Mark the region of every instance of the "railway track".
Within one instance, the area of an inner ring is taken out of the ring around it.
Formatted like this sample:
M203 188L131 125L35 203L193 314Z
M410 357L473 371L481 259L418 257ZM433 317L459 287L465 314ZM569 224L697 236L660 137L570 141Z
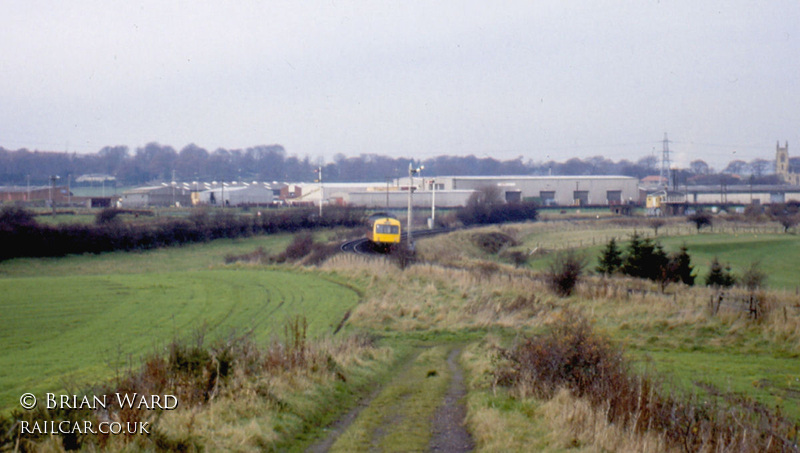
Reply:
M365 255L381 254L372 248L370 242L367 238L360 238L354 240L348 241L341 244L340 249L343 252ZM415 239L423 237L428 237L449 232L454 231L454 228L434 228L436 229L419 230L413 231L411 236ZM407 240L407 233L401 233L401 242Z

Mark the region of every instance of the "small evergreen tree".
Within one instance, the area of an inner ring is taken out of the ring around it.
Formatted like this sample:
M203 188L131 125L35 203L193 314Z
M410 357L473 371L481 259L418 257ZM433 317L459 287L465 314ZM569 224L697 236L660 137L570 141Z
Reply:
M648 279L656 281L661 279L669 261L667 256L660 244L653 242L650 238L641 239L637 232L633 234L621 270L624 274L635 277Z
M630 239L628 246L627 253L624 258L624 260L620 270L621 270L623 274L636 277L641 277L640 267L642 264L642 240L638 233L639 232L634 232Z
M608 275L618 272L623 264L622 250L617 245L615 238L611 238L601 253L599 260L599 264L596 268L596 271L603 274Z
M706 277L706 285L710 286L727 288L733 286L736 282L736 278L732 273L729 265L722 266L717 257L713 258L708 275Z
M688 249L684 243L678 253L672 256L670 260L670 264L671 272L674 277L674 281L679 281L689 286L693 286L695 281L695 276L693 273L694 268L691 264L691 258L688 253Z

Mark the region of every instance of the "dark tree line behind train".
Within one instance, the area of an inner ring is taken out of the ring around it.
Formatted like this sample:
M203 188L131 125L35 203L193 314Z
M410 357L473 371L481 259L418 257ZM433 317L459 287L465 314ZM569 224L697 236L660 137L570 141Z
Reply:
M0 185L47 185L51 175L70 176L73 180L80 175L94 173L115 176L118 185L134 185L167 181L223 181L244 180L306 182L316 179L314 171L321 164L315 159L291 155L280 145L256 146L244 149L222 149L210 150L191 144L179 149L156 143L151 143L133 150L125 146L108 146L92 154L0 149ZM562 162L533 160L522 156L508 160L468 155L464 156L440 156L414 162L425 165L425 175L471 176L479 175L623 175L641 178L659 173L659 161L651 155L632 161L625 159L615 161L599 156L584 159L574 158ZM323 178L329 182L374 182L400 177L406 174L410 158L368 154L349 157L338 153L333 162L323 163ZM678 171L676 179L680 185L690 180L700 184L777 183L771 160L756 159L751 162L733 161L717 175L704 160L696 159L688 169ZM753 176L744 180L731 175L743 173Z

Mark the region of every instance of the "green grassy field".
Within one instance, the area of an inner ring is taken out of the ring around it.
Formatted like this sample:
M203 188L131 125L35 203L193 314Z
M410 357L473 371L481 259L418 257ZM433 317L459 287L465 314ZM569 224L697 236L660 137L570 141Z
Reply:
M207 339L251 331L257 340L265 341L274 336L283 336L283 324L294 315L305 315L308 321L310 337L329 332L358 300L358 294L346 286L310 273L230 266L222 266L226 254L253 250L257 246L280 247L289 237L269 237L192 246L141 253L113 253L96 256L84 255L59 259L15 260L0 264L0 310L4 315L0 320L0 408L7 409L24 392L52 392L74 387L81 388L109 377L130 363L136 364L143 354L160 351L173 339L189 339L203 331Z
M718 257L721 262L730 264L733 272L739 275L753 262L760 262L760 267L767 275L767 286L771 288L793 290L800 286L797 276L797 269L800 269L800 235L788 234L766 234L703 233L675 236L662 235L654 239L662 244L668 253L677 251L682 244L686 244L698 278L697 283L703 284L705 276L714 257ZM619 228L597 232L578 230L555 231L531 235L525 238L523 247L530 249L540 246L558 246L565 243L578 248L588 259L587 269L593 270L597 263L597 258L605 244L606 236L616 236L620 246L624 250L634 229ZM530 267L539 270L544 270L552 258L548 255L531 258Z
M637 369L656 371L671 388L704 394L712 383L719 391L743 394L800 421L797 335L731 314L714 317L706 313L707 289L670 287L667 295L646 283L619 280L638 289L605 295L591 288L564 300L552 295L543 283L520 270L495 264L506 262L500 254L489 254L466 242L472 230L420 241L440 241L440 249L453 252L450 263L495 261L483 274L478 267L423 264L401 271L390 261L340 255L318 269L283 266L224 265L226 256L249 253L261 246L269 254L279 253L292 239L291 234L229 240L142 252L11 260L0 264L0 412L17 406L20 394L83 390L139 363L141 355L162 351L175 338L190 340L202 331L207 340L250 331L260 343L282 335L286 320L300 313L308 319L310 337L323 336L337 325L346 311L356 306L344 332L369 331L401 362L422 338L432 346L403 367L416 373L411 379L399 367L375 384L386 387L336 447L347 451L365 443L388 448L414 440L425 449L432 402L440 399L443 391L427 373L443 366L446 355L442 343L475 343L491 333L506 341L546 329L547 320L562 310L577 309L591 319L597 329L625 348ZM711 259L717 256L739 273L752 261L760 260L770 288L795 289L795 270L800 268L800 236L780 234L694 233L684 227L673 237L665 227L659 240L670 253L686 242L701 283ZM555 250L580 246L593 267L607 236L617 236L623 248L634 228L606 223L590 223L529 224L499 227L507 232L517 228L518 249L547 248L545 255L531 257L531 268L545 269ZM530 446L549 429L534 420L538 405L488 390L467 397L489 414L515 426L511 434ZM296 416L310 404L301 376L291 376L287 389L298 388ZM231 414L234 423L253 423L253 411ZM314 392L328 385L352 386L349 375L347 383L305 384ZM329 402L310 408L332 419ZM333 240L341 231L320 231L315 234ZM388 370L400 365L384 356ZM488 369L491 361L488 355L480 358ZM598 277L592 277L596 287L606 282ZM436 374L444 379L448 372L439 370ZM294 442L294 434L281 441Z

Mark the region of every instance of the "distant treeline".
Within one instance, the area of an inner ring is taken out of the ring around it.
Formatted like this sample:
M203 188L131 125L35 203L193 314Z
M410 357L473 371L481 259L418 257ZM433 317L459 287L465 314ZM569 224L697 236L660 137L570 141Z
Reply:
M179 150L156 143L150 143L133 151L125 146L107 146L93 154L31 151L24 149L13 151L0 148L0 185L49 184L50 175L58 175L64 178L69 174L73 182L77 176L93 173L115 176L118 185L138 185L156 181L225 181L242 180L308 182L316 179L315 171L320 165L308 157L289 156L281 145L268 145L229 150L220 148L212 151L190 144ZM441 156L414 162L425 166L425 174L455 176L494 175L626 175L640 178L659 173L657 157L649 155L634 162L624 159L617 162L598 156L582 159L574 158L561 162L550 161L538 162L520 157L503 161L488 157L469 156ZM365 154L354 157L337 154L332 162L323 165L323 179L329 182L374 182L406 175L410 158ZM733 161L721 172L728 174L749 174L758 179L773 178L773 162L756 158L753 162ZM691 163L690 168L677 173L678 182L682 183L690 178L708 176L714 172L705 161L697 159ZM708 183L720 184L719 177ZM732 179L727 184L734 184L737 180Z
M364 216L364 211L358 208L330 207L326 209L324 217L319 217L316 208L300 208L262 211L260 215L238 215L226 210L219 210L210 214L205 211L196 211L185 219L168 218L146 223L133 223L123 222L108 214L98 216L96 224L67 224L54 226L38 224L30 212L20 208L10 206L0 210L0 243L5 245L0 249L0 261L20 257L54 257L72 254L95 253L123 250L141 250L228 238L283 232L292 232L309 228L342 226L353 227L360 225Z

